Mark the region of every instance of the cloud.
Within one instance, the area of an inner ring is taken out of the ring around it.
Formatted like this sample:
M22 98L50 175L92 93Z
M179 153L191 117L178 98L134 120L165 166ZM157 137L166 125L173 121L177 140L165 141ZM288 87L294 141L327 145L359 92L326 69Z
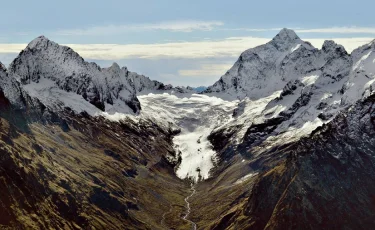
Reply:
M128 44L124 45L110 44L67 44L72 48L78 52L84 57L92 59L113 59L111 60L135 57L151 59L154 58L193 58L216 57L229 57L237 56L246 49L263 44L270 40L265 38L241 37L239 38L230 38L219 40L207 40L192 42L176 42L147 44Z
M275 31L279 31L283 29L283 28L279 27L281 28L220 28L216 30L227 31L239 31L256 32L262 32ZM290 29L292 29L291 27Z
M288 29L292 29L297 33L317 33L338 34L375 34L375 27L357 27L354 26L350 27L338 27L316 28L311 29L297 28L290 28ZM281 28L219 28L216 30L231 31L238 31L257 32L262 32L279 31L284 28L279 27Z
M296 29L295 32L298 33L323 33L350 34L356 33L357 34L375 34L375 28L373 27L332 27L330 28L326 28L306 29Z
M170 21L155 23L134 24L120 25L116 25L96 26L80 29L74 29L60 30L54 33L55 35L70 36L96 36L105 34L106 35L117 35L132 32L141 32L154 30L158 30L176 32L210 31L214 30L217 31L235 31L258 32L279 31L283 28L229 28L221 27L225 24L220 21L210 21L188 20L183 21ZM301 28L291 28L297 33L319 33L342 34L375 34L375 27L359 27L354 26L350 27L338 27L316 28L309 29Z
M150 59L171 58L196 58L229 57L237 57L245 50L268 42L271 39L252 37L231 37L226 39L214 40L206 40L190 42L174 42L147 44L66 44L73 49L86 59L107 60L115 60L131 58ZM373 38L366 38L332 38L336 43L343 45L349 53L354 49L373 40ZM26 47L26 44L0 44L0 53L17 53ZM316 47L320 48L322 45L325 39L303 39L310 42Z
M187 20L185 21L176 21L164 22L149 24L138 24L118 25L96 26L88 28L82 29L76 29L60 30L54 33L58 35L71 36L86 36L109 35L116 35L125 33L130 32L138 32L156 30L160 30L176 32L208 31L212 30L217 27L225 24L220 21L205 21Z
M3 65L7 66L16 58L17 54L18 53L0 53L0 63L5 64Z
M224 73L232 67L233 63L227 64L215 64L211 63L213 64L204 64L200 65L200 68L194 69L182 69L178 71L178 72L180 76L189 77L201 77L220 76L224 74Z
M252 37L231 37L226 39L216 40L206 40L190 42L174 42L147 44L66 44L73 49L86 59L107 60L115 60L131 58L150 59L171 58L196 58L229 57L237 57L245 50L268 42L271 39ZM366 38L331 38L337 43L343 45L349 53L354 49L373 40L373 38ZM0 44L0 53L17 53L26 47L26 44ZM325 39L315 39L303 39L310 42L316 47L320 49Z
M264 44L271 40L266 38L246 37L231 37L226 39L216 40L206 40L191 42L175 42L148 44L128 44L124 45L112 44L67 44L72 48L86 58L97 59L112 60L137 57L138 58L148 59L171 58L199 58L222 57L237 57L245 50ZM331 38L337 43L343 45L349 53L356 48L373 40L373 38ZM316 47L320 48L326 39L315 39L303 39L310 42Z
M26 44L0 44L0 53L18 53L22 50L28 45Z

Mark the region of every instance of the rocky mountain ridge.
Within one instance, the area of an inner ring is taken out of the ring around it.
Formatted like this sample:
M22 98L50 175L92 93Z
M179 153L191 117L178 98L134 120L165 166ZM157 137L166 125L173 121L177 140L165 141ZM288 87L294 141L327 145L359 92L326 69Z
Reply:
M171 90L176 89L182 92L191 92L186 88L174 88L170 85L165 85L161 82L149 80L149 78L130 71L125 67L120 68L116 62L110 68L101 68L96 64L87 62L77 53L68 47L59 45L43 36L41 36L32 41L28 45L9 66L9 75L18 80L30 94L43 99L48 96L50 99L55 97L55 101L62 99L58 91L62 90L62 94L71 93L83 96L78 98L73 95L70 96L76 99L83 99L102 111L128 113L139 113L141 107L136 95L143 92L162 90ZM50 105L49 100L42 100L45 104ZM60 101L58 102L65 103L69 106L70 101Z
M373 86L375 75L373 69L373 42L357 49L350 54L345 51L344 47L332 41L325 41L321 50L317 49L299 39L293 31L284 28L273 40L264 45L245 51L231 69L216 83L204 92L208 95L230 95L236 98L246 97L239 105L235 112L235 119L224 126L218 128L212 133L211 138L213 142L227 141L223 145L238 145L243 152L252 152L284 143L295 141L304 136L308 135L317 127L332 120L337 114L357 101L365 98L373 93ZM230 153L222 149L220 151L225 155ZM231 137L224 137L221 133L226 135Z

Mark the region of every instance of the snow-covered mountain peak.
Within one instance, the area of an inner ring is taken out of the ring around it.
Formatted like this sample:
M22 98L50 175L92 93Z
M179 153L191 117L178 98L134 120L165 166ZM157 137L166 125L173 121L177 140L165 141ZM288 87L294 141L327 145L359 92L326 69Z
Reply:
M293 80L297 77L294 70L298 69L299 72L306 72L305 69L315 69L309 65L309 63L297 63L301 57L309 57L313 58L313 53L317 51L311 44L303 41L297 36L293 30L287 29L283 29L269 42L263 45L244 51L231 69L217 82L212 86L208 87L205 93L218 93L223 92L233 98L243 98L248 97L253 100L272 95L275 91L282 90L282 88L288 81Z
M284 29L268 43L245 51L230 70L204 92L223 98L227 95L233 99L237 98L242 100L235 112L236 116L233 123L222 129L224 133L232 132L240 127L233 136L233 140L238 143L244 142L248 146L252 145L256 146L265 141L265 146L270 146L276 143L283 143L296 140L302 136L308 135L318 126L330 121L340 111L346 108L359 99L364 98L374 93L375 83L375 41L354 50L350 55L343 46L332 41L325 41L321 50L314 48L310 43L302 41L292 30Z
M268 43L266 44L274 46L276 49L283 52L292 49L297 49L295 45L300 45L304 46L309 49L314 48L308 43L306 43L301 40L293 30L288 29L284 28Z
M103 72L107 73L108 76L112 78L119 78L121 76L125 77L127 70L126 68L120 68L120 66L118 64L114 62L110 67L106 68L102 68Z
M125 67L120 67L116 62L107 68L102 68L95 63L86 62L79 54L69 47L60 45L43 36L41 36L31 41L27 46L10 65L9 74L23 84L25 89L33 96L41 99L43 103L55 109L69 107L78 112L85 111L92 115L99 114L103 111L110 113L139 113L140 109L140 104L137 98L137 94L143 94L151 92L157 93L166 90L175 91L179 93L185 93L192 90L181 88L174 88L171 86L166 86L160 82L151 80L147 77L130 71Z
M136 97L136 91L127 78L125 72L121 73L119 65L113 65L110 72L100 68L97 64L87 62L77 53L69 47L60 45L54 42L49 40L45 36L40 36L32 41L19 55L11 64L8 73L21 82L32 96L38 97L43 103L52 107L70 107L81 111L84 106L78 105L89 102L100 110L105 111L109 108L113 111L113 105L116 104L116 109L120 112L127 113L131 111L137 113L140 109L139 101ZM74 100L63 100L62 97L69 98L74 98ZM91 109L92 113L96 113L95 109ZM118 80L110 80L115 77ZM86 108L91 106L87 104Z
M281 41L279 40L287 41L291 41L300 40L300 39L296 33L292 30L290 29L284 28L272 39L275 41Z
M108 68L115 70L115 71L119 71L121 69L119 65L115 62L113 62L113 64Z
M322 51L326 53L334 52L343 54L347 55L348 54L344 47L341 45L336 43L332 40L325 40L322 46Z
M43 35L42 35L38 37L33 40L28 44L27 48L31 48L30 49L40 46L44 46L49 42L51 41Z

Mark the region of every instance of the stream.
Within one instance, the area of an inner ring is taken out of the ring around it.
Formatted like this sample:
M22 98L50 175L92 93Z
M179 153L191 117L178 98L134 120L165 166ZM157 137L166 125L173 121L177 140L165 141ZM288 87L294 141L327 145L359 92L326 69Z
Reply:
M190 204L188 200L196 193L196 191L194 187L194 184L192 184L191 187L192 193L188 196L185 198L186 208L187 206L187 212L186 214L182 219L191 223L192 227L191 229L194 230L198 229L197 228L197 224L194 222L188 219L188 217L191 211Z

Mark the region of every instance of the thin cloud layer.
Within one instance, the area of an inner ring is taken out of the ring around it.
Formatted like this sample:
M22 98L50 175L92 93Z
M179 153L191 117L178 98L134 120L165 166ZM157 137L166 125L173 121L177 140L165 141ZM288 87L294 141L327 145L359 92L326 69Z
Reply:
M60 30L54 33L57 35L70 36L86 36L109 35L116 35L131 32L141 32L155 30L159 30L175 32L181 32L204 31L208 31L212 30L216 27L224 25L224 23L219 21L202 21L188 20L186 21L180 21L164 22L149 24L140 24L118 25L96 26L88 28L82 29L78 29Z
M194 69L183 69L178 71L178 72L180 76L193 77L200 77L204 76L207 77L216 76L220 76L222 75L228 70L232 67L233 63L231 64L204 64L200 65L200 68Z
M375 28L371 27L332 27L330 28L326 28L306 29L296 29L295 32L298 33L327 33L346 34L375 34Z
M240 28L227 27L222 21L213 21L191 20L181 20L179 21L169 21L154 23L134 24L116 25L93 26L88 28L68 29L55 31L54 34L64 36L91 36L104 35L117 35L132 32L142 32L155 30L159 30L173 32L182 32L205 31L235 31L258 32L263 32L278 31L283 28L248 28L244 27ZM298 33L316 33L339 34L375 34L375 27L364 27L349 26L345 27L338 27L316 28L292 28Z
M89 59L110 60L114 60L130 58L155 59L164 58L199 58L222 57L238 57L241 53L247 49L252 48L265 43L271 39L252 37L233 37L220 40L207 40L192 42L177 42L146 44L66 44L85 58ZM337 43L343 45L349 53L354 49L373 40L373 38L364 38L331 38ZM0 44L0 53L17 53L26 47L26 44ZM326 39L303 39L310 42L316 47L320 48Z
M354 26L350 27L338 27L316 28L309 29L301 28L289 28L292 29L297 33L316 33L337 34L375 34L375 27L357 27ZM217 28L217 30L228 31L238 31L257 32L264 32L279 31L283 28L279 27L281 28Z
M221 40L206 40L194 42L174 42L166 43L144 44L130 44L126 45L106 44L83 45L75 44L70 44L68 45L85 57L92 59L119 59L135 57L151 59L156 58L197 58L220 57L230 57L237 56L246 49L263 44L270 40L265 38L241 37L243 38L229 38Z

